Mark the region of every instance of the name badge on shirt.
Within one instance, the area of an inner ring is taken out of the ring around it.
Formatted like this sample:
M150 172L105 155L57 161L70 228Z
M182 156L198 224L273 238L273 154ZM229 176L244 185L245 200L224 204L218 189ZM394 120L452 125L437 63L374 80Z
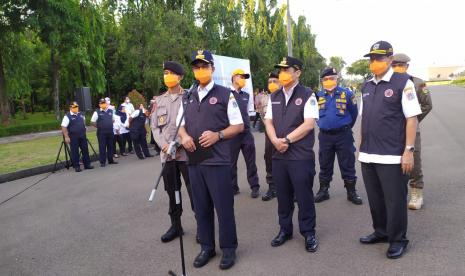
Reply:
M281 104L281 102L270 102L273 104Z

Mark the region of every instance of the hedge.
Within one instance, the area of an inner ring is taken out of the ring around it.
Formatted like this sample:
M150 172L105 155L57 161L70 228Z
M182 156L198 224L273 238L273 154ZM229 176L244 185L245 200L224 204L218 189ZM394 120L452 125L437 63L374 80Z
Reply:
M51 122L48 122L32 124L18 125L9 126L5 127L0 127L0 137L5 137L15 135L25 134L37 132L41 132L61 129L60 124L55 121Z

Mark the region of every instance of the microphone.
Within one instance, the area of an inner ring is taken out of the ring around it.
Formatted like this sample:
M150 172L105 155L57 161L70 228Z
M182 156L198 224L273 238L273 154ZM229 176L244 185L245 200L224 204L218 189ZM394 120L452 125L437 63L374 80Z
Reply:
M199 84L200 84L198 80L194 80L193 84L192 85L189 89L185 94L185 98L188 99L189 99L191 95L194 91L198 89Z

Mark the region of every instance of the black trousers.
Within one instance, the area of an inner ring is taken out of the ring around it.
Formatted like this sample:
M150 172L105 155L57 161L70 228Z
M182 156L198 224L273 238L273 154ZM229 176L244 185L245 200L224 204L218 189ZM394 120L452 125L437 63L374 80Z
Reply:
M275 190L275 186L273 182L272 173L272 161L273 145L268 137L266 133L265 134L265 149L264 156L266 172L266 181L269 186L270 191L271 190Z
M138 157L141 158L145 156L149 156L150 154L147 143L146 136L146 132L131 132L131 138L134 145L134 149Z
M124 141L123 134L115 134L114 137L114 151L115 155L117 153L116 146L118 143L119 149L120 154L126 153L125 152L125 145Z
M375 234L380 237L388 237L389 242L401 242L406 241L407 223L407 196L408 190L407 186L408 180L408 176L403 174L400 164L389 164L361 163L361 167L371 212Z
M122 134L123 142L125 149L126 147L126 142L128 146L128 148L127 146L128 152L134 151L133 150L133 145L131 137L130 132Z
M99 133L97 130L97 135L99 146L99 160L101 164L105 164L107 159L109 163L113 162L113 155L114 151L113 144L114 135L113 132L107 133Z
M194 211L194 208L192 196L192 192L190 184L187 166L185 161L169 161L165 163L165 167L163 175L164 186L169 198L169 215L172 217L176 217L181 216L183 211L182 206L176 204L176 199L175 194L176 186L180 189L182 184L181 179L181 174L187 189L192 210Z
M238 184L237 173L237 163L241 150L246 164L248 182L251 190L258 190L260 186L257 172L256 159L256 151L254 142L254 138L250 131L246 131L245 133L242 133L232 139L231 144L231 162L232 184L235 191L239 190Z
M70 135L70 139L71 161L74 168L79 168L80 166L79 160L80 160L79 152L79 148L81 150L84 167L89 167L91 162L90 161L87 139L85 135L76 137Z

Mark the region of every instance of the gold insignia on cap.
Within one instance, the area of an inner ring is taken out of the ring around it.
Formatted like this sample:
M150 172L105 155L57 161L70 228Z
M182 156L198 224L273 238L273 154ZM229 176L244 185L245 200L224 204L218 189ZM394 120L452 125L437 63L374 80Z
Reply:
M196 59L205 59L205 55L203 54L204 50L198 50L196 57Z
M280 64L281 65L287 65L287 59L288 58L284 57Z

